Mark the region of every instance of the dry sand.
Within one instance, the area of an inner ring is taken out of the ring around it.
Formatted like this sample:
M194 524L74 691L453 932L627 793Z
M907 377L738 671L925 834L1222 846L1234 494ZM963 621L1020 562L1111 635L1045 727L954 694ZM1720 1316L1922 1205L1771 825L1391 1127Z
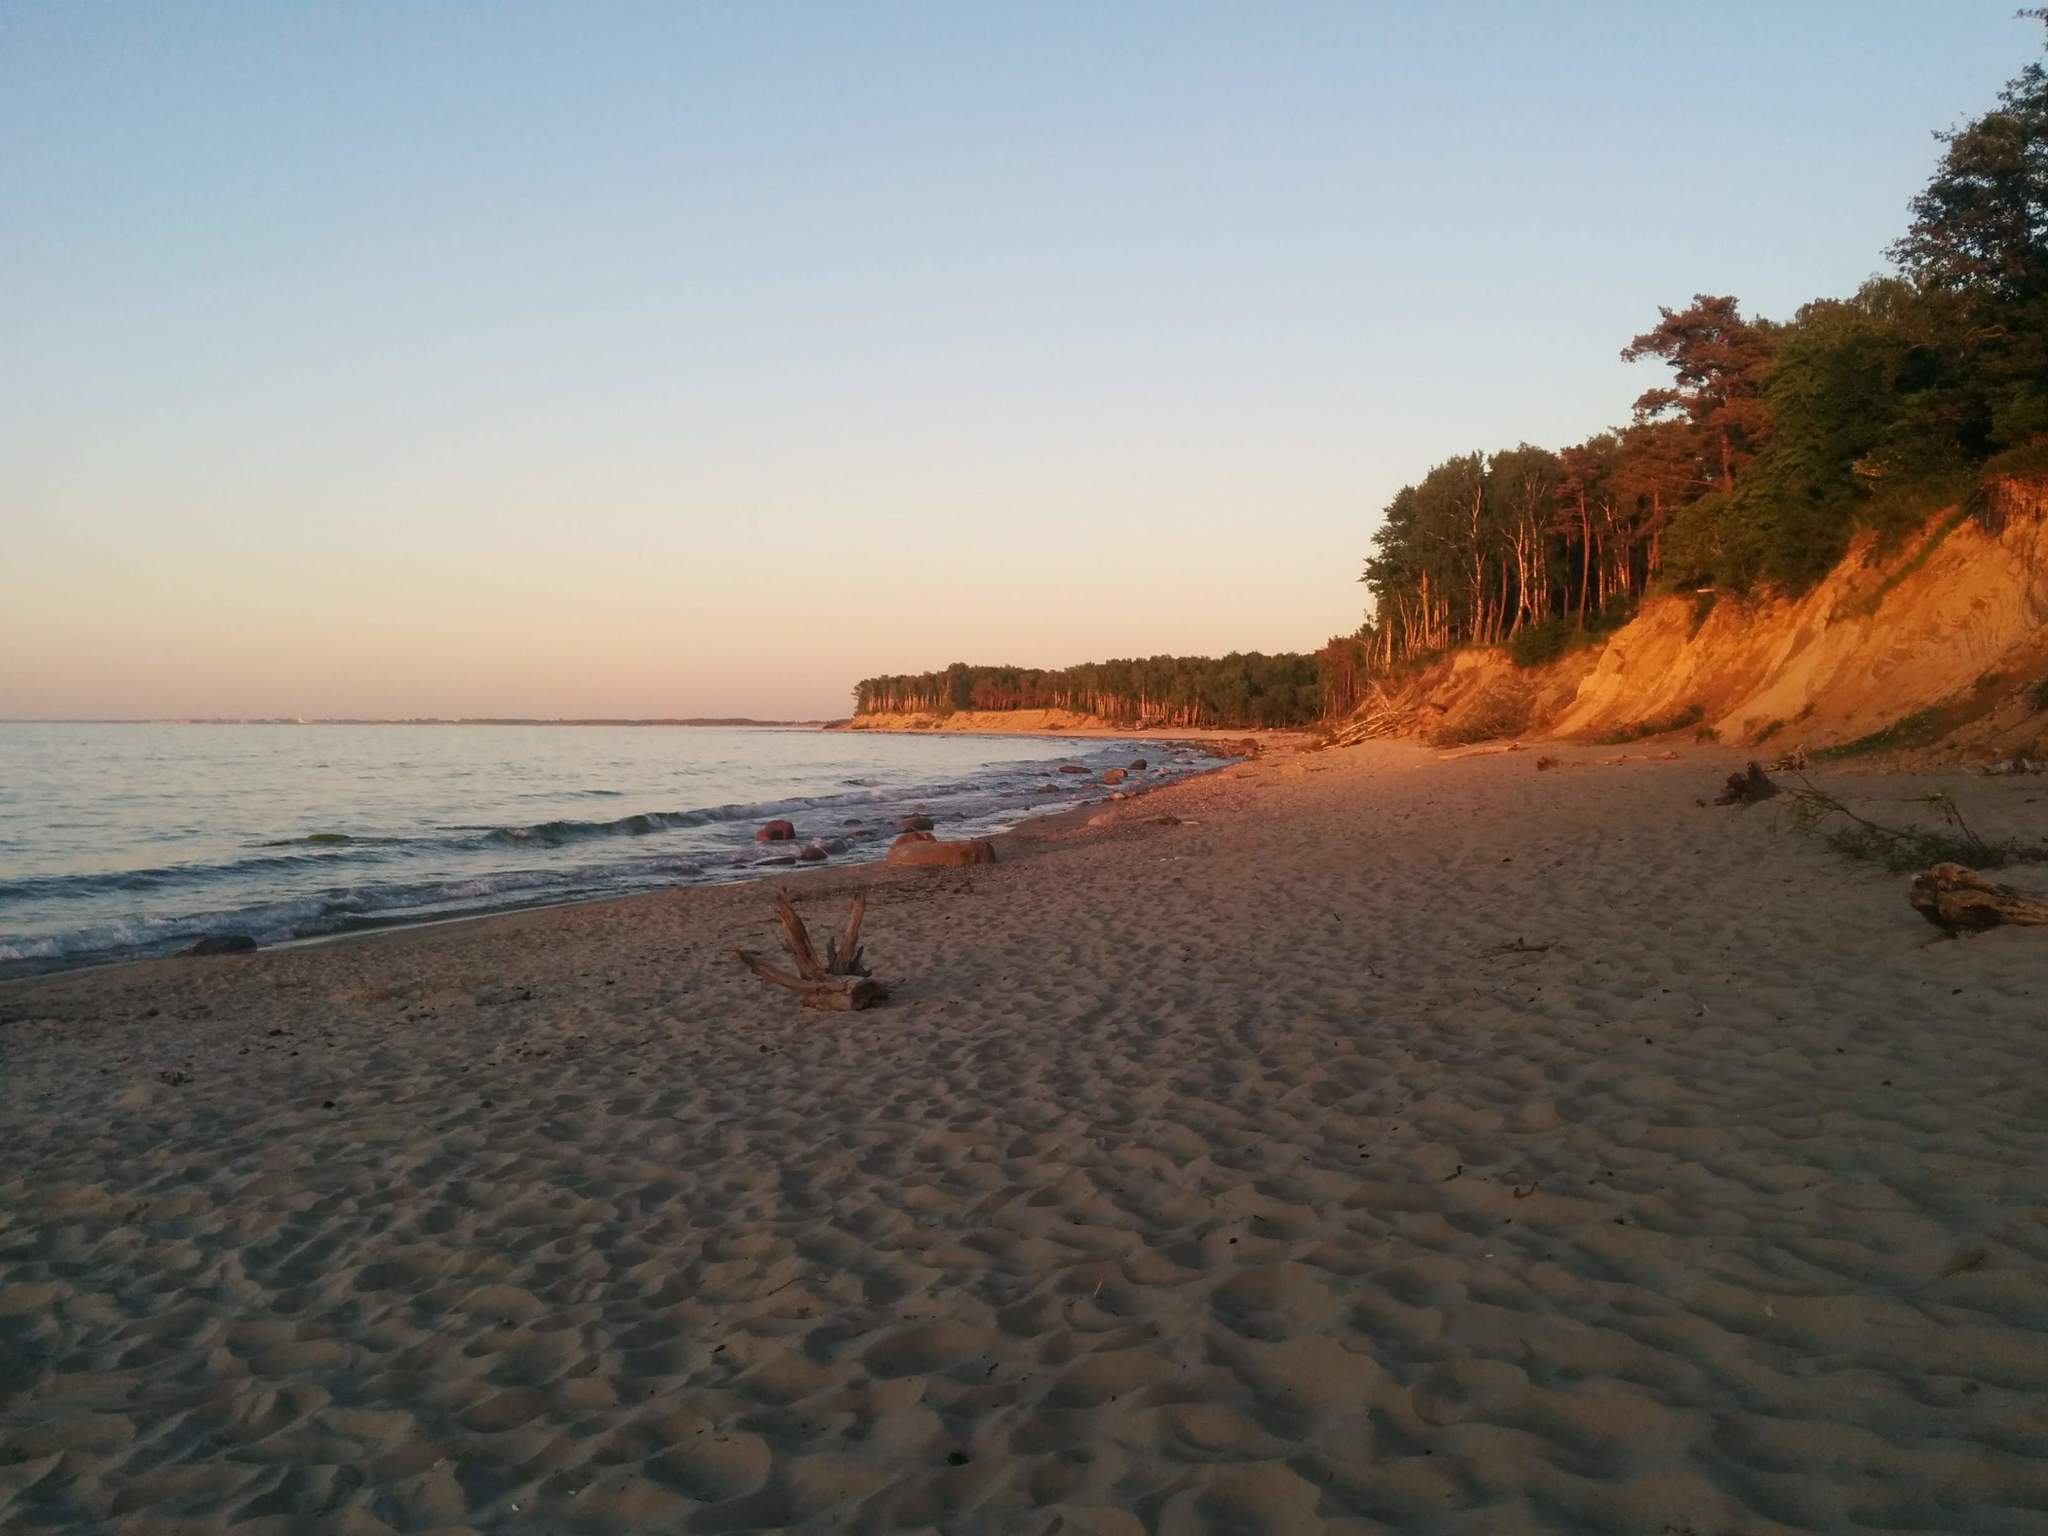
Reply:
M2048 1096L2042 1076L2048 933L1942 941L1906 907L1900 878L1842 864L1756 810L1702 809L1727 755L1535 773L1532 754L1444 762L1390 745L1251 763L1117 808L1129 825L1047 831L985 870L875 873L869 952L897 998L864 1015L808 1015L742 973L726 951L772 938L764 888L680 892L243 957L165 962L0 987L0 1529L12 1532L1308 1531L1713 1533L2048 1530ZM2048 831L2031 781L1974 781L1980 819ZM828 913L852 871L796 881Z

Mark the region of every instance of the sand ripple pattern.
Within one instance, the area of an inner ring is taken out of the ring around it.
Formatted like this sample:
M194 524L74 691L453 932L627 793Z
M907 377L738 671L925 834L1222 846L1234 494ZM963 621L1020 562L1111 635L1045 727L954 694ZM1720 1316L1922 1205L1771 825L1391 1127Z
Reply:
M1698 809L1719 758L1536 775L1525 757L1437 765L1392 748L1253 764L1149 799L1200 824L1058 834L994 869L885 879L869 918L873 958L902 985L888 1010L828 1020L794 1013L720 957L766 927L758 891L688 892L212 964L170 962L0 989L0 1530L124 1533L441 1532L1558 1532L1669 1536L1810 1531L2048 1532L2048 1114L2040 937L1932 943L1889 877L1844 869L1750 813Z

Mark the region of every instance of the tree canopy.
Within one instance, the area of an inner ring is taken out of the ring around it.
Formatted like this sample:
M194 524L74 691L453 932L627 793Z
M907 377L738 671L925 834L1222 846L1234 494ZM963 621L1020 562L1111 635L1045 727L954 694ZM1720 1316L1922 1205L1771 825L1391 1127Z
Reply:
M1397 492L1385 507L1361 576L1374 597L1367 624L1321 652L1331 695L1357 691L1371 672L1457 645L1508 643L1527 656L1554 654L1562 634L1614 623L1650 585L1802 588L1838 560L1859 528L1898 529L1954 495L1987 466L2032 454L2048 462L2048 70L2037 60L2010 81L1986 115L1938 136L1944 154L1889 253L1898 275L1873 279L1848 298L1814 300L1782 324L1745 313L1734 295L1697 294L1685 307L1668 307L1621 351L1626 361L1663 364L1670 376L1637 396L1629 423L1554 451L1528 446L1455 455ZM2048 24L2048 9L2021 13Z
M1220 658L1160 656L1109 660L1053 670L955 663L942 671L863 678L853 689L859 714L1061 709L1134 725L1235 728L1289 727L1311 723L1324 707L1315 658L1298 654L1233 653Z

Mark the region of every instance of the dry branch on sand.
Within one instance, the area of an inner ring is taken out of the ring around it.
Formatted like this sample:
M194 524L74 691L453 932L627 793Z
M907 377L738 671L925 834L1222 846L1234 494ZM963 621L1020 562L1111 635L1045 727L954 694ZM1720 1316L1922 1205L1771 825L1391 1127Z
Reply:
M2022 926L2048 926L2048 899L1990 881L1960 864L1944 863L1914 875L1908 894L1911 904L1929 920L1950 933L1980 930L2007 924Z
M1468 758L1510 754L1525 750L1519 741L1511 741L1504 743L1492 743L1466 747L1438 753L1437 760L1441 762L1457 761Z
M1518 937L1511 942L1495 945L1481 952L1483 958L1495 958L1511 955L1543 954L1553 947L1551 943L1530 944Z
M1952 797L1939 792L1917 798L1941 813L1945 828L1895 827L1871 820L1803 779L1795 789L1775 783L1752 761L1745 772L1731 775L1718 801L1723 804L1746 804L1785 795L1795 826L1818 837L1844 857L1873 861L1899 871L1930 863L1913 876L1908 892L1910 904L1931 922L1952 935L2004 925L2048 927L2048 898L1993 882L1957 860L1964 857L1984 867L2048 859L2048 844L1985 839L1968 824Z
M856 895L841 933L828 937L826 955L821 961L805 925L786 890L777 892L776 907L786 944L797 970L794 975L768 964L760 955L744 949L735 950L736 957L760 979L797 993L804 1007L840 1010L860 1010L886 999L887 988L872 979L862 960L860 937L866 902L865 892Z

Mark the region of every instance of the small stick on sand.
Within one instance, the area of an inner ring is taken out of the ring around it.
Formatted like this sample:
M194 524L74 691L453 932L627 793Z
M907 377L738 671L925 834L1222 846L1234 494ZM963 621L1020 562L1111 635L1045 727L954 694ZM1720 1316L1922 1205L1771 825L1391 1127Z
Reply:
M1459 761L1469 758L1519 753L1525 749L1519 741L1510 741L1505 743L1486 744L1438 753L1437 760L1441 762Z
M757 978L797 993L804 1007L839 1010L861 1010L887 998L887 989L872 979L861 962L859 936L865 910L865 893L857 895L841 934L828 939L827 960L820 961L806 927L786 890L777 892L776 907L786 944L798 970L794 975L776 968L753 952L740 948L734 954Z

